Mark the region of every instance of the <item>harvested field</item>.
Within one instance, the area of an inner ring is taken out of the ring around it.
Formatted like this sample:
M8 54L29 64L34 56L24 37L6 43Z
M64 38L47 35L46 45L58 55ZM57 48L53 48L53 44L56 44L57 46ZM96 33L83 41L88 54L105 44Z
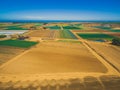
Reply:
M55 30L32 30L34 31L29 32L31 33L25 34L30 37L36 37L45 38L52 39L60 37L59 36L59 31Z
M10 47L6 46L0 46L0 65L6 62L12 58L23 52L24 52L25 49L21 48Z
M111 33L109 34L108 32L109 35L117 37L120 37L120 33Z
M87 73L91 72L102 73L106 73L107 71L106 67L93 55L81 44L70 43L62 42L52 42L48 41L50 42L43 42L36 47L32 49L31 49L23 55L17 58L5 66L1 69L0 68L0 73L5 74L38 74L55 73L65 73L82 72L87 72Z
M63 42L72 43L76 43L81 44L81 42L77 40L69 40L65 39L67 40L58 40L58 42Z

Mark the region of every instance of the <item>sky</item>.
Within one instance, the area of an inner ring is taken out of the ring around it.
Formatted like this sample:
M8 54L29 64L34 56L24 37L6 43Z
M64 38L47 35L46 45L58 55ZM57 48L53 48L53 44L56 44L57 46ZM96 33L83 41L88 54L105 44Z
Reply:
M120 20L120 0L0 0L0 20Z

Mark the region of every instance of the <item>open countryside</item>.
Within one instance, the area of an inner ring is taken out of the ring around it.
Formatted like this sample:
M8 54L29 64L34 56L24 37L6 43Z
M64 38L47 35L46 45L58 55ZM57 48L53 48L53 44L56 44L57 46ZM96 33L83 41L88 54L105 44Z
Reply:
M116 23L99 23L93 22L89 23L79 22L53 22L25 23L0 23L0 90L119 90L120 86L120 60L119 62L120 56L120 46L119 42L120 34L119 32L120 24ZM111 31L115 29L115 32ZM109 86L107 85L112 84Z

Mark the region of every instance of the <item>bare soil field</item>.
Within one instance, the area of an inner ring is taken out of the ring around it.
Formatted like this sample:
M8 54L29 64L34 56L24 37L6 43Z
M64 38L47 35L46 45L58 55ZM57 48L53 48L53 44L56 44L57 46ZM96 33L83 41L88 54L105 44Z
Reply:
M88 73L92 72L99 73L106 73L107 71L106 67L93 55L89 52L89 50L81 44L69 43L64 42L60 42L46 41L47 42L42 42L42 43L36 46L36 47L29 50L23 55L17 58L5 66L0 69L0 73L5 74L38 74L55 73L70 73L81 72Z
M120 37L120 33L110 33L112 34L108 34L116 37Z
M26 36L33 37L37 37L46 38L53 39L59 37L59 31L55 30L34 30L29 33L25 35L28 35Z
M25 51L25 49L13 47L4 46L0 46L0 65L1 65L6 62L10 60L12 58Z

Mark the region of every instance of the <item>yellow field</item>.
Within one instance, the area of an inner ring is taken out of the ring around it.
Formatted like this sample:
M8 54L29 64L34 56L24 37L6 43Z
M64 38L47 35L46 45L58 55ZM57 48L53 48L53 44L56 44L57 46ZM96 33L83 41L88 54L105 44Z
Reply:
M1 69L0 68L0 73L5 74L35 74L52 73L61 73L84 72L93 72L106 73L107 71L106 67L94 56L81 44L57 42L44 42L33 48L28 51L23 55L17 58L12 62L8 64Z
M25 49L13 47L4 46L0 46L0 65L1 65L14 57L23 52L24 52Z

